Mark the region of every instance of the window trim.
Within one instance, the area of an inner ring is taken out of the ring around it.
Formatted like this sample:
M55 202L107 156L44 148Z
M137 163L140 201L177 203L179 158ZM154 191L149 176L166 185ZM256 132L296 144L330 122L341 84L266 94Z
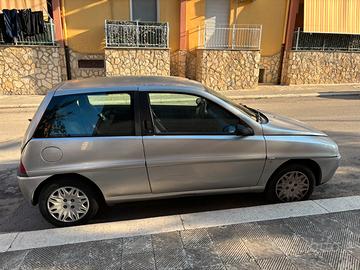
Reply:
M137 137L142 136L141 131L140 123L139 100L139 92L136 90L131 90L127 91L109 91L89 92L64 95L62 96L81 95L99 95L104 94L102 95L111 94L126 94L130 95L130 100L133 108L134 134L132 135L102 135L90 136L88 135L70 136L46 137L42 136L37 138L35 135L42 121L48 107L53 99L58 96L53 96L47 105L42 115L40 120L37 124L31 139L61 139L84 138L105 138L103 137L113 138L120 137L118 138L131 137Z
M253 130L254 129L250 126L238 116L233 113L214 101L201 95L186 92L178 91L174 92L168 91L159 91L153 90L155 91L141 91L141 96L140 96L142 104L142 122L141 126L142 132L142 136L234 136L238 137L238 135L229 133L209 133L203 132L205 133L193 132L183 132L185 133L180 132L162 133L159 134L155 133L154 123L152 116L150 112L150 107L151 107L149 94L157 93L164 94L180 94L187 95L204 98L212 102L235 117L245 125ZM151 122L151 128L152 132L147 132L147 128L145 126L145 121Z
M156 20L157 18L156 22L160 22L160 0L156 0ZM133 21L133 0L129 0L129 15L130 21Z

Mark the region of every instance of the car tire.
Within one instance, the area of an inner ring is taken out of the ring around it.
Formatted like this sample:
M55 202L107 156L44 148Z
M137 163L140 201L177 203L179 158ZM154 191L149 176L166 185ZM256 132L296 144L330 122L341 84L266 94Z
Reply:
M265 195L268 201L273 202L288 202L306 200L310 197L314 189L315 183L315 176L311 169L306 166L299 164L290 164L278 170L270 179L268 183L265 191Z
M99 209L99 200L98 200L95 192L87 185L81 181L76 182L77 179L61 178L63 179L58 179L43 187L39 195L39 208L42 215L48 222L56 226L62 227L78 225L87 223L92 218L96 215Z

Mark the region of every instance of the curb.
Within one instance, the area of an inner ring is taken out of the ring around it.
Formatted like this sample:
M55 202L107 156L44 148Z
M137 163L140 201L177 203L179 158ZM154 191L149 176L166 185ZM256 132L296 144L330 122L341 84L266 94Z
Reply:
M265 221L295 217L301 217L356 210L360 210L360 196L349 196L336 198L312 200L287 203L264 205L232 209L175 215L114 222L92 224L70 227L59 228L22 232L16 232L0 234L0 254L4 252L62 245L120 238L163 233L168 232L189 230L203 228L261 221Z
M13 109L30 108L36 108L38 107L40 103L39 101L39 104L28 104L12 105L0 105L0 109Z

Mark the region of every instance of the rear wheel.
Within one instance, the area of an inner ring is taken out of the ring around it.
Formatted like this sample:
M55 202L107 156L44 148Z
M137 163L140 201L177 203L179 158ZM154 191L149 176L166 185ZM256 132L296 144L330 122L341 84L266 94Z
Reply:
M269 201L274 202L284 202L299 201L308 199L312 193L315 185L315 178L314 174L307 166L301 165L292 164L285 167L281 169L276 173L272 177L269 181L268 185L266 189L266 196Z
M96 214L99 208L99 204L92 189L85 184L80 182L76 183L76 179L59 179L43 188L39 197L39 207L41 213L46 220L56 226L68 226L84 224Z

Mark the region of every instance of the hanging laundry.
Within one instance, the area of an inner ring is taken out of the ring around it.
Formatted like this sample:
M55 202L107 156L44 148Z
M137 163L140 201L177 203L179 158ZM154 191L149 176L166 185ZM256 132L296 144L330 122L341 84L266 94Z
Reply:
M32 31L35 35L37 34L44 33L44 23L43 12L41 11L34 11L36 12L31 12L31 26Z
M31 9L22 9L24 10L19 10L18 16L19 16L21 28L21 32L25 35L23 36L32 36L33 34L31 24L31 20L32 18L31 13Z
M1 25L1 29L4 39L5 42L8 43L14 42L14 38L17 38L20 32L20 28L18 14L16 9L9 10L7 9L3 9L2 11L3 13L1 19L2 20Z

